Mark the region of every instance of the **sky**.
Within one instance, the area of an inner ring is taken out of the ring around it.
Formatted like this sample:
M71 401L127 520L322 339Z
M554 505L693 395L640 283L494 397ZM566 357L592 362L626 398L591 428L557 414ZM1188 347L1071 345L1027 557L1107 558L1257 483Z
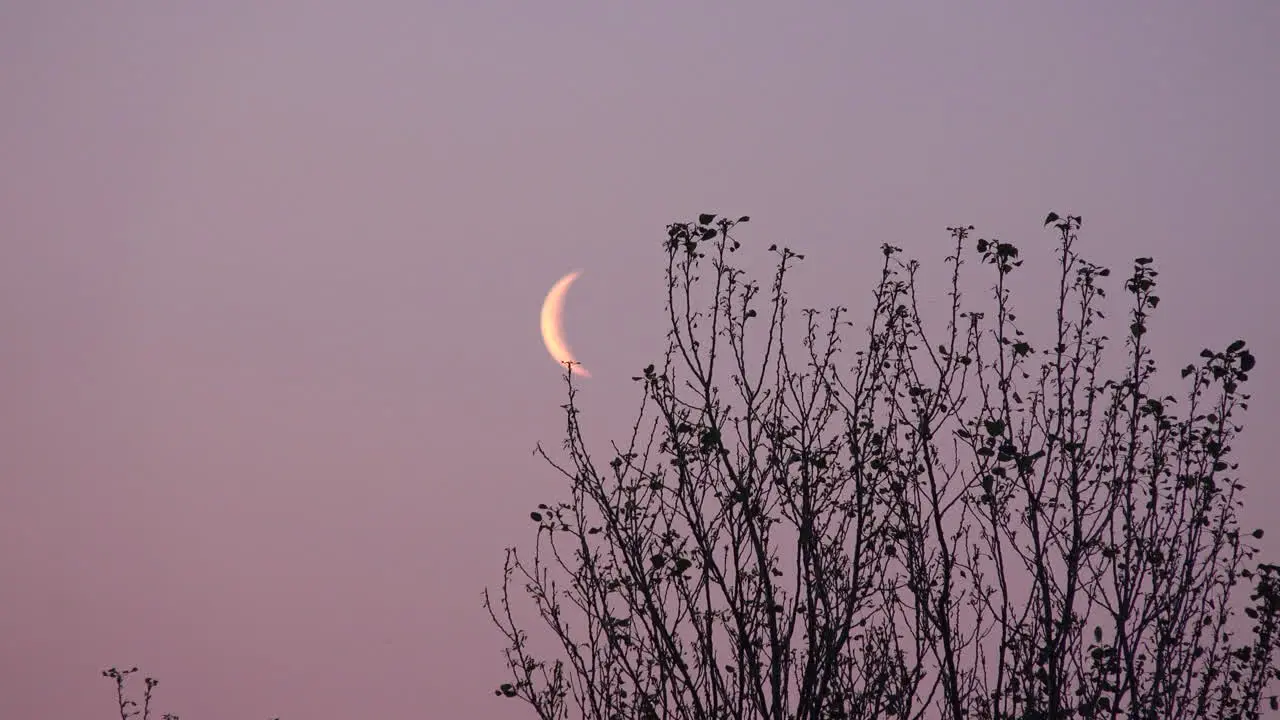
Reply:
M593 377L580 381L585 423L601 448L628 429L639 397L630 376L661 357L664 225L707 211L753 217L739 234L749 269L767 273L772 242L807 254L795 276L798 305L845 305L865 319L884 241L936 268L949 250L946 226L962 224L1023 246L1030 288L1052 276L1052 237L1039 227L1048 210L1082 215L1081 253L1116 270L1117 286L1137 255L1156 258L1163 300L1148 336L1169 373L1239 336L1259 358L1239 456L1248 489L1244 526L1271 527L1279 497L1270 454L1280 422L1280 335L1275 326L1280 105L1280 4L1273 2L736 2L400 1L0 2L0 639L0 717L109 718L114 690L101 669L136 665L159 679L157 705L186 719L521 718L525 708L491 693L506 676L500 637L481 608L481 592L500 583L503 548L532 540L531 506L566 496L563 482L532 450L561 441L564 379L538 337L539 304L558 277L581 269L565 305L566 337ZM1261 545L1280 554L1280 526Z

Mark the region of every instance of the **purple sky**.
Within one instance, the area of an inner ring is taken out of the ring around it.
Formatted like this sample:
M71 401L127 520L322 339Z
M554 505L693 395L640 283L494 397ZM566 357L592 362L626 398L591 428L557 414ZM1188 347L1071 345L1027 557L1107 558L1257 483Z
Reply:
M894 242L936 269L947 251L946 226L965 223L1028 247L1027 276L1049 277L1052 237L1038 228L1048 209L1084 215L1081 251L1125 277L1135 255L1156 257L1163 299L1151 338L1171 374L1203 348L1246 338L1259 359L1247 431L1237 446L1251 484L1245 522L1272 528L1279 495L1267 451L1280 420L1280 334L1275 330L1280 99L1280 3L1270 1L1137 3L961 3L391 2L16 2L0 5L0 718L109 718L112 689L101 668L135 664L160 679L160 710L201 719L519 718L523 708L490 693L505 678L500 639L480 607L480 591L499 582L503 547L531 540L530 506L559 497L561 482L531 451L561 440L563 381L537 336L540 299L563 273L583 269L566 305L567 339L594 376L582 383L586 418L600 446L630 425L637 395L629 376L660 357L663 225L706 210L753 216L739 237L762 272L774 241L809 255L795 276L799 305L845 304L865 318L881 242Z

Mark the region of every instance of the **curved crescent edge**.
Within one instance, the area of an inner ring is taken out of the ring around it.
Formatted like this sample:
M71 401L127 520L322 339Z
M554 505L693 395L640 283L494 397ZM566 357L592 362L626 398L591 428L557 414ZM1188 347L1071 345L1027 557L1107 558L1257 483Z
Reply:
M544 344L550 355L563 367L566 362L572 362L572 372L583 377L591 377L589 372L577 361L564 339L561 318L565 297L571 284L581 275L581 271L574 271L563 277L553 286L547 295L542 306L540 316L540 327Z

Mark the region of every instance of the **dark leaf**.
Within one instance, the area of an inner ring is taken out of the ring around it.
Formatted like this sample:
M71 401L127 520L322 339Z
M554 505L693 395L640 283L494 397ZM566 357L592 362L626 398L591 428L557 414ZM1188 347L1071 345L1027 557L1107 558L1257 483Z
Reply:
M1047 226L1059 220L1059 215L1055 212L1049 212L1044 222L1044 226Z
M1250 353L1246 351L1240 355L1240 367L1241 371L1246 372L1250 371L1255 366L1256 362L1254 356Z
M1235 353L1239 351L1244 348L1246 344L1244 340L1236 340L1228 346L1227 351L1229 353Z
M705 225L710 223L716 218L715 214L709 213L700 214L698 219L699 223Z
M542 521L543 517L541 514L535 511L530 513L531 520L532 519L539 522Z
M743 223L750 221L750 217L745 215L740 217L736 222Z

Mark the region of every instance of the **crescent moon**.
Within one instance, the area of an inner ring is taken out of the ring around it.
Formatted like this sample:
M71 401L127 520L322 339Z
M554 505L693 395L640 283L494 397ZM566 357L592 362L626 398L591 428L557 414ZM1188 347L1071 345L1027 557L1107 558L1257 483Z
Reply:
M561 317L565 296L570 286L581 273L575 271L560 279L551 289L545 299L541 309L540 321L542 338L549 353L562 367L568 362L573 363L572 372L584 377L590 377L589 372L576 361L571 350L564 340Z

